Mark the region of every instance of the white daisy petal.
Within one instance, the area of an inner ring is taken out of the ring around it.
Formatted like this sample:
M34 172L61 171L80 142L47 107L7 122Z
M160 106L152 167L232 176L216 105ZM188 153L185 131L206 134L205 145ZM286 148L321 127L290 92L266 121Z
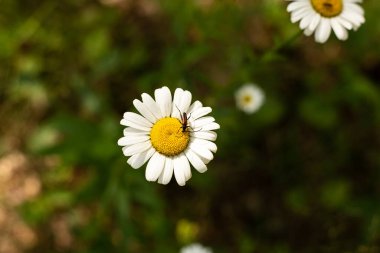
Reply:
M212 110L210 107L202 107L200 108L195 110L191 113L191 117L194 121L195 120L208 114L213 111Z
M314 31L318 25L320 21L321 17L319 14L314 14L313 16L312 14L312 19L308 27L307 28L309 31L314 32Z
M173 101L171 116L180 119L180 114L184 112L183 111L182 112L180 108L182 93L183 95L184 90L180 88L177 88L175 91Z
M322 43L326 42L326 41L330 35L331 31L331 29L330 20L326 18L322 18L320 23L316 30L315 34L315 38L316 42Z
M173 159L174 167L174 175L178 184L181 186L184 186L186 183L186 174L185 170L187 165L183 163L183 160L178 157L176 157Z
M331 25L334 32L338 39L342 40L346 40L348 38L348 34L347 30L345 30L343 26L335 19L331 19Z
M213 122L211 123L210 123L201 127L199 130L203 131L207 131L220 129L220 125L217 123ZM197 131L198 129L199 128L194 128L194 131Z
M189 134L193 137L202 139L211 141L215 141L217 137L217 134L215 132L211 131L206 131L202 130L197 132L192 132Z
M303 30L308 27L309 27L312 21L313 21L313 17L314 17L313 15L309 15L305 17L301 20L300 24L300 28Z
M365 21L364 17L357 13L351 12L343 12L342 14L342 18L347 20L348 21L352 24L354 29L358 28L361 24L365 22Z
M288 12L292 12L298 9L303 7L308 6L308 3L304 1L296 1L298 2L293 2L288 5L287 10Z
M206 166L212 159L207 159L201 156L199 156L199 157Z
M191 104L187 112L189 114L191 114L196 110L202 107L202 103L200 101L196 101L192 104Z
M145 151L151 147L151 145L150 141L147 141L139 143L129 146L126 146L122 148L123 154L126 156L131 156L137 153L139 153Z
M170 116L172 108L172 100L171 93L168 87L165 86L160 89L157 89L155 92L155 98L156 102L160 108L161 112L163 117L167 117Z
M146 119L140 115L137 114L132 112L127 112L125 113L124 113L123 117L126 121L130 121L136 124L147 127L151 127L152 125L153 124Z
M192 122L191 126L195 129L199 128L203 128L202 127L215 121L215 118L214 118L210 116L205 116L207 117L203 117L196 120Z
M203 146L211 151L215 153L217 151L217 147L216 144L210 141L205 140L201 139L194 139L193 141L195 144L196 142L198 146L199 145Z
M151 96L145 93L144 93L141 95L143 103L147 106L156 119L158 119L162 118L162 114L160 109L156 102L155 102Z
M192 96L190 92L188 91L184 91L182 95L179 107L182 112L187 112L191 103Z
M151 112L146 105L139 100L137 99L136 98L133 102L133 103L135 107L140 113L145 118L152 123L154 123L156 120L156 118Z
M147 181L156 181L164 168L165 162L166 157L157 152L155 152L148 162L147 167L145 172L145 176Z
M338 18L336 19L345 29L349 30L353 29L353 25L348 21L343 18Z
M211 160L213 159L213 155L212 152L203 146L196 142L190 142L189 144L189 148L195 153L199 156L205 158L207 160Z
M146 141L150 139L150 137L146 135L139 135L135 136L130 136L126 137L126 136L123 137L118 140L118 145L120 146L124 146L131 145Z
M346 3L345 8L344 12L345 11L351 11L363 16L364 16L364 9L359 5L355 3Z
M120 122L120 124L126 126L137 129L143 131L150 131L150 128L148 127L142 126L133 122L129 121L125 120L127 119L122 119Z
M314 31L313 30L309 30L307 27L304 31L304 35L308 36L312 35Z
M158 180L158 183L166 185L167 184L170 182L173 174L174 165L173 160L171 157L166 157L164 170L162 172Z
M192 165L198 172L203 173L207 171L207 167L203 161L199 158L199 156L194 153L191 149L187 149L185 152L185 154L188 159Z
M128 127L123 130L124 137L125 136L130 136L145 135L149 134L150 128L149 131L144 131L137 129L136 129L132 127Z
M303 9L299 9L293 12L291 16L291 22L294 23L299 21L305 17L307 17L307 16L312 14L312 10L311 12L308 8L301 8Z
M181 167L180 167L185 176L186 181L187 181L192 177L190 164L188 160L185 155L186 154L181 154L177 156L176 159L178 159L178 164L181 164Z
M139 168L146 163L149 158L156 152L154 148L151 147L146 151L132 155L127 161L127 162L132 168L137 169Z

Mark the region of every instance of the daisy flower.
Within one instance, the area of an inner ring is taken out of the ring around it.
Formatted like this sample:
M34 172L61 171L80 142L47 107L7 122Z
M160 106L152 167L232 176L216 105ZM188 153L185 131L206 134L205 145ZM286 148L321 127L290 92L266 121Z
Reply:
M178 184L182 186L192 177L190 164L198 171L203 174L207 169L207 165L213 158L213 153L217 152L217 147L214 142L218 135L213 131L220 128L213 117L207 115L213 110L209 107L203 107L202 102L196 101L191 105L192 95L189 91L179 88L175 89L173 101L172 95L168 87L163 87L154 91L154 99L149 95L145 93L141 94L142 100L135 99L133 103L139 114L132 112L125 112L120 124L126 126L124 130L124 136L118 140L118 145L123 146L122 150L125 156L131 156L127 161L130 166L136 169L141 167L148 161L145 172L145 176L148 181L157 181L162 184L168 184L172 177L173 173Z
M287 11L291 13L291 19L292 23L300 21L299 27L303 30L305 35L309 36L314 33L315 41L319 43L324 43L329 38L332 29L339 40L346 40L348 37L348 30L356 30L365 22L364 11L359 4L363 1L361 0L286 0L291 2L287 7Z
M247 113L251 114L257 111L262 105L265 99L265 95L261 88L260 88L254 84L250 83L244 85L236 91L235 96L236 104L239 109Z
M195 243L191 244L182 248L180 252L181 253L212 253L212 250L209 248L207 248L198 243Z

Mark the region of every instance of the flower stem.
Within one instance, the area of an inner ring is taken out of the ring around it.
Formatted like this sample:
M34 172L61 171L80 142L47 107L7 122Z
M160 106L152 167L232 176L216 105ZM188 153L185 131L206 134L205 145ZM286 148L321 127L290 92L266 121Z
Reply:
M274 48L267 52L261 57L261 61L267 62L277 57L279 53L279 52L284 49L288 47L290 45L302 34L302 30L299 30L299 31L288 38L281 43L277 44Z

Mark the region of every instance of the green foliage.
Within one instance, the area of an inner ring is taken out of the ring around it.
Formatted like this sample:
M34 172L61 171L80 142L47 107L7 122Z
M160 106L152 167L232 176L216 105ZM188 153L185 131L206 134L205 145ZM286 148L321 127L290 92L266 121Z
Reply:
M189 238L213 248L214 252L271 252L275 253L308 252L378 252L380 241L380 169L380 76L379 21L379 1L364 1L367 22L355 32L350 32L348 41L342 42L332 37L323 45L315 43L312 37L304 37L295 24L291 24L284 1L185 1L165 0L111 1L101 0L31 1L1 0L0 5L0 155L19 149L30 158L42 181L42 193L19 208L20 214L37 232L39 239L29 252L149 252L166 253L177 252ZM213 115L221 126L217 140L218 150L205 175L192 170L193 176L185 187L179 187L174 180L167 186L146 182L143 168L132 170L117 143L124 129L118 124L125 111L134 111L132 101L144 92L150 94L163 85L188 89L195 99L213 108ZM235 107L234 93L243 83L254 82L265 91L266 101L258 113L247 115ZM63 217L73 239L70 244L63 246L56 242L58 232L51 225L57 217ZM183 220L190 221L190 229L176 229Z

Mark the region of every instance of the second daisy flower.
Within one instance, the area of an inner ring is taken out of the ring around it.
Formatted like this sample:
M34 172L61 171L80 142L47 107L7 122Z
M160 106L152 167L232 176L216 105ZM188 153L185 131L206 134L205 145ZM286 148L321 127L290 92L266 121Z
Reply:
M286 0L292 2L287 6L287 11L291 13L291 19L292 23L300 21L299 27L304 31L304 34L308 36L314 33L316 43L322 43L326 42L330 35L332 29L339 40L346 40L348 37L348 30L356 30L365 22L364 11L360 5L361 0Z

